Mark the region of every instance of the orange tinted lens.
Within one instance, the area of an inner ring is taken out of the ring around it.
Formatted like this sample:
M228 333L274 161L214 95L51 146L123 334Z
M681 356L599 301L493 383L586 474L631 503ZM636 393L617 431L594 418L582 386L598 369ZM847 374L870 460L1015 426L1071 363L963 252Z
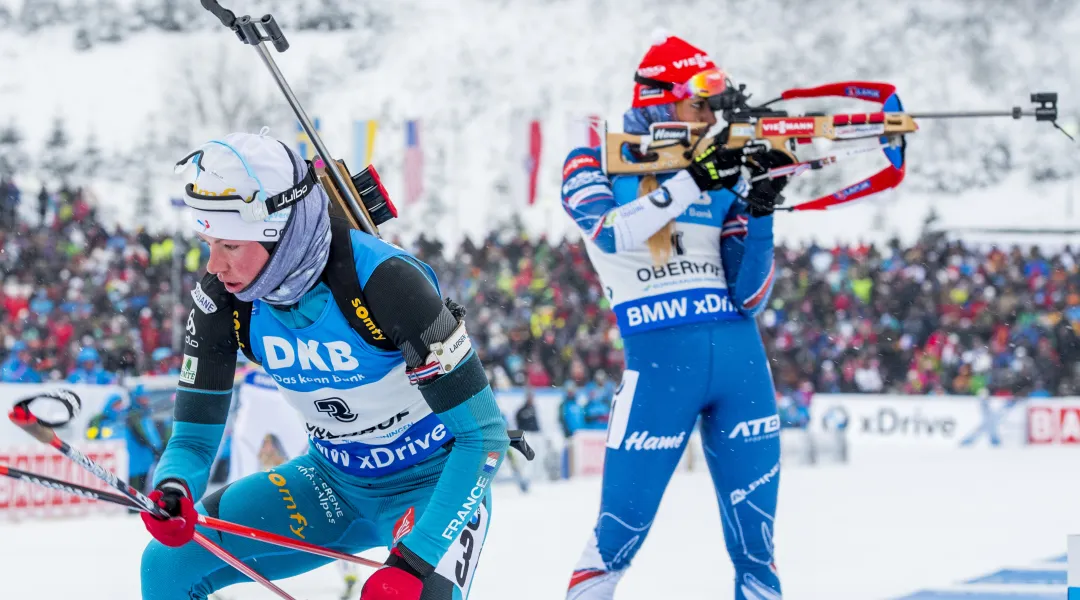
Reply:
M690 79L687 83L687 87L692 95L703 97L708 97L720 94L727 88L727 78L725 74L718 69L711 69L697 74Z

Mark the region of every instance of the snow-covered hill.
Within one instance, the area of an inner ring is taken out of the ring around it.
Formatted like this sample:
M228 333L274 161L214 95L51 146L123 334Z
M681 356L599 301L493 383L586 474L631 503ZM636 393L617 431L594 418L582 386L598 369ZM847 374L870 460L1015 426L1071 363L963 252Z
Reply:
M375 158L392 191L400 194L404 119L422 118L429 191L449 208L435 221L430 202L403 208L402 221L436 227L446 236L484 231L513 209L504 193L509 173L518 169L512 131L525 118L540 118L545 128L539 205L524 214L532 229L559 233L570 225L558 207L559 172L575 120L589 113L602 114L617 131L630 96L632 73L658 26L700 45L761 100L788 88L852 79L884 80L896 84L908 109L1004 109L1027 102L1030 91L1058 90L1065 126L1080 116L1080 3L1070 0L981 1L977 0L821 0L702 1L588 0L436 0L352 1L245 0L224 3L239 14L273 12L284 26L293 48L276 58L335 153L352 160L352 121L379 119ZM0 63L0 127L15 121L25 136L29 158L40 158L56 118L63 118L77 159L91 135L102 154L95 162L98 195L113 201L117 218L127 218L138 187L148 180L163 212L176 188L170 165L196 143L234 129L255 130L264 123L287 142L295 139L294 121L258 58L191 0L0 0ZM1068 207L1071 177L1080 170L1080 149L1044 123L1003 120L927 122L909 141L909 176L902 190L835 214L791 216L778 226L782 236L826 239L895 232L912 235L932 203L944 217L975 213L988 225L1015 224L1015 209L1042 225L1080 226ZM340 31L314 30L321 22L348 25ZM987 186L961 200L953 193L973 186Z

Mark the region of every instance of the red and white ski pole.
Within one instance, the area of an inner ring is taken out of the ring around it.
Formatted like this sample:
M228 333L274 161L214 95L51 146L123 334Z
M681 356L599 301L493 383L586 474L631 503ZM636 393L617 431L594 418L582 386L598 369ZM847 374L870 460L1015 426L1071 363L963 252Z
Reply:
M313 544L246 526L199 514L198 524L207 528L249 538L270 544L375 568L382 567L383 563L326 548ZM42 475L25 471L0 464L0 475L51 489L57 490L92 500L102 501L137 510L146 510L126 497Z
M54 390L27 398L17 403L9 414L10 421L41 442L54 448L62 454L113 488L141 509L166 519L171 517L144 495L108 470L59 438L52 428L65 423L40 421L28 408L36 400L67 405L70 420L81 407L81 400L70 390ZM193 540L207 550L254 581L262 585L284 600L295 600L294 598L233 555L196 531Z

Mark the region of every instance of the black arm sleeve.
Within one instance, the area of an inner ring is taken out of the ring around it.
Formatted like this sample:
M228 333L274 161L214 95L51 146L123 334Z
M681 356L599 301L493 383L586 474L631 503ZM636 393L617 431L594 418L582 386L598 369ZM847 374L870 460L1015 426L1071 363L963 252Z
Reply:
M431 343L444 341L457 326L458 320L448 309L434 285L418 266L403 258L393 257L382 262L373 272L362 289L380 329L402 350L408 368L413 368L424 364Z
M193 301L186 322L184 356L181 371L180 389L186 388L211 391L232 390L238 350L237 329L235 324L250 317L250 304L236 301L214 274L207 273L192 293ZM192 369L195 377L190 382Z

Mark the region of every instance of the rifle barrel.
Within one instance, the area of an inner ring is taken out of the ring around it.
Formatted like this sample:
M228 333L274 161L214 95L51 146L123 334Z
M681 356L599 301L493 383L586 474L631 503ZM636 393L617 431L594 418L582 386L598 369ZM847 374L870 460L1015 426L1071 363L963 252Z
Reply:
M971 118L990 117L1007 117L1018 118L1021 116L1036 116L1035 111L1025 111L1014 109L1010 110L982 111L935 112L908 113L912 118L921 119Z
M329 152L288 84L269 51L262 42L254 45L264 63L271 72L273 78L287 100L315 148L326 164L326 170L333 180L339 191L357 217L359 224L364 231L379 238L371 223L363 217L364 213L359 206L359 198L354 198L350 188L342 175L338 165L333 160Z

